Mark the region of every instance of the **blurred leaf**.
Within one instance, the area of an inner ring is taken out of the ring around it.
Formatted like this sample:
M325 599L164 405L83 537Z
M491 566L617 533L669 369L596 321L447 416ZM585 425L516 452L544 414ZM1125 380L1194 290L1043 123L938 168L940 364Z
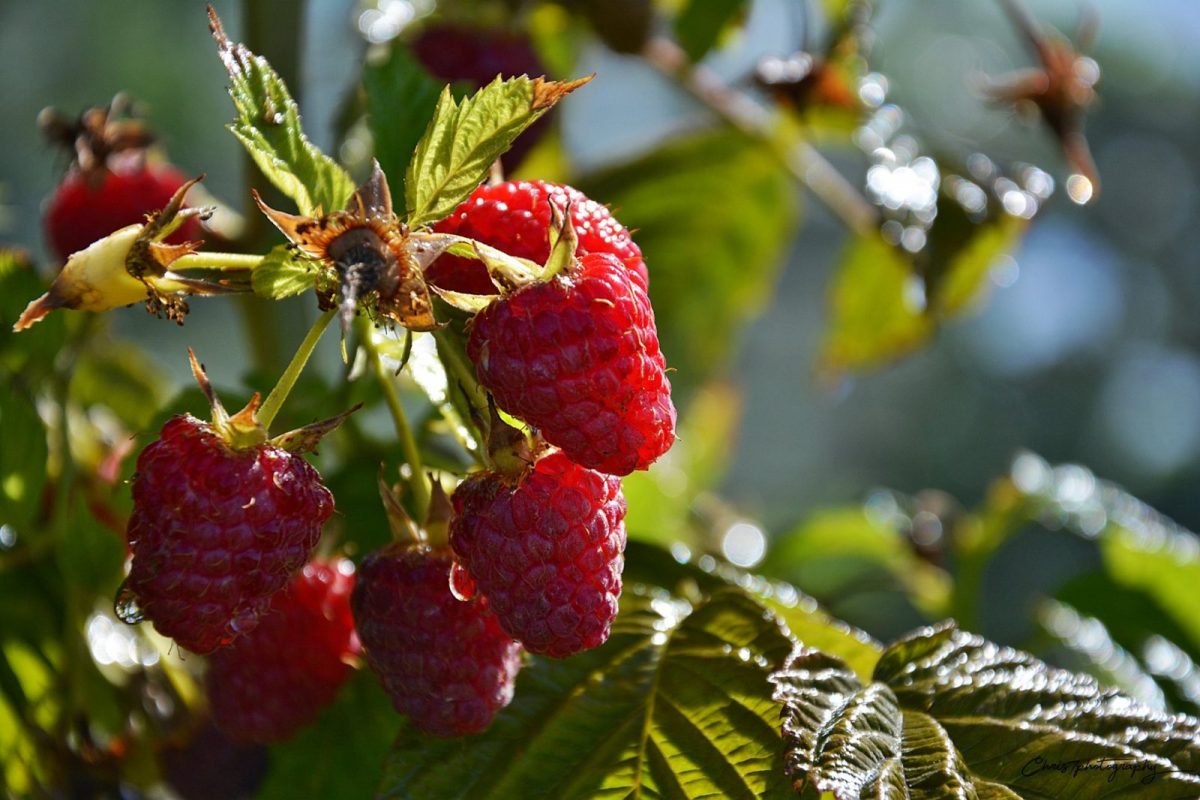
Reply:
M873 519L859 506L817 512L793 531L776 539L760 568L763 573L781 577L821 597L835 597L845 591L848 584L882 578L901 588L922 608L933 614L945 608L949 594L948 575L919 557L906 537L893 527Z
M717 42L725 28L746 12L746 0L690 0L675 19L675 34L678 42L693 62L699 61Z
M379 772L400 721L373 675L364 669L356 671L342 688L335 703L321 713L317 720L288 742L272 747L270 754L270 768L264 783L255 796L261 800L292 800L297 797L352 798L370 797L378 785Z
M0 465L0 524L13 525L18 536L32 534L31 527L38 514L42 491L46 478L45 472L48 449L45 430L31 399L18 392L7 389L0 392Z
M147 353L132 342L97 337L76 362L70 385L71 400L85 409L94 405L107 407L133 432L145 431L160 407L167 399L167 391L163 375L156 371Z
M51 371L57 354L65 342L66 322L63 315L51 315L30 329L19 333L13 332L13 326L28 303L43 293L47 287L37 274L25 253L0 247L0 375L6 373L27 387L36 387Z
M1194 795L1200 787L1200 720L1154 712L1116 691L1103 689L1090 677L1052 668L1027 654L994 644L950 626L922 629L888 647L876 666L873 683L864 687L834 656L800 649L773 678L785 707L784 724L790 774L840 798L880 797L1085 798L1112 796L1175 798Z
M280 299L303 293L314 286L320 265L310 259L303 258L285 245L278 245L267 253L263 260L251 273L252 288L255 294L270 299Z
M55 550L57 561L68 589L68 597L78 598L85 606L73 610L81 616L91 612L91 601L96 597L114 597L122 576L126 547L121 537L95 520L83 502L77 501L72 504L69 520L64 522L65 540Z
M781 663L792 645L778 623L757 604L736 590L720 591L694 609L683 602L626 591L610 640L601 647L566 660L532 659L519 677L514 700L487 732L463 740L438 740L406 727L387 763L381 795L388 797L488 798L639 796L773 798L792 796L783 774L777 705L771 699L767 674Z
M670 375L678 394L723 371L735 350L740 329L755 316L769 298L787 244L798 222L798 198L794 187L766 145L727 127L698 133L676 141L628 165L585 178L577 184L590 198L612 205L619 220L632 230L645 256L660 339L669 364L678 370Z
M222 62L231 80L229 92L239 116L229 128L243 145L264 175L284 194L294 200L301 214L309 217L319 206L327 212L344 207L355 188L353 181L343 169L308 140L302 130L298 108L283 81L266 60L250 51L244 45L230 42L219 27L214 32Z
M876 367L908 354L925 344L934 332L933 322L924 312L921 284L905 254L879 237L872 235L855 239L839 264L830 290L829 313L830 317L818 365L819 371L834 376L846 371Z
M414 149L433 116L442 87L411 55L406 48L398 45L390 48L385 59L368 62L363 73L363 83L366 93L368 122L374 141L374 154L384 173L397 183L405 173ZM393 192L396 214L403 216L405 198L401 192Z
M405 176L405 199L409 214L408 224L414 228L434 222L448 216L486 177L493 162L508 149L521 132L580 84L549 81L522 76L506 80L499 78L469 97L457 102L448 86L443 89L432 117L412 156Z
M984 222L972 222L960 204L943 196L938 203L938 214L925 248L917 259L923 265L931 312L941 319L967 310L986 293L993 268L1000 257L1014 249L1028 226L1028 221L999 211Z
M752 575L710 556L703 556L692 561L684 551L674 555L656 546L630 540L626 550L625 582L661 587L680 596L690 597L697 592L715 592L724 587L738 587L779 616L788 626L794 638L805 645L838 655L865 679L870 676L882 647L866 633L830 616L822 611L815 600L785 583Z
M654 19L654 3L650 0L566 0L564 4L573 8L585 18L598 38L612 50L619 53L638 54L652 31Z

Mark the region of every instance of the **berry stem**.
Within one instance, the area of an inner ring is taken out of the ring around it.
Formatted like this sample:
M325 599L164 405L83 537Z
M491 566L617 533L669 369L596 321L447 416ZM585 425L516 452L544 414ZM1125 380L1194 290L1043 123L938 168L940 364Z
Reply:
M878 211L852 183L848 180L805 139L795 136L782 137L772 114L758 102L725 82L723 78L706 67L692 65L683 50L669 39L660 36L650 38L642 52L643 58L659 72L672 79L719 116L740 130L766 143L788 171L851 229L861 235L873 234L880 223Z
M257 417L263 428L268 430L311 356L323 333L335 314L335 310L331 309L320 316L309 330L281 377L258 411Z
M246 254L213 252L197 252L177 258L171 265L172 271L197 270L214 270L218 271L233 270L253 270L264 260L264 256Z
M488 410L486 394L479 384L475 371L463 351L461 343L446 327L433 332L439 355L448 372L448 376L452 383L457 382L481 418L486 419Z
M362 343L367 351L395 425L405 459L411 471L408 483L411 489L417 520L423 520L429 507L430 493L419 448L389 371L384 364L369 333L362 338Z

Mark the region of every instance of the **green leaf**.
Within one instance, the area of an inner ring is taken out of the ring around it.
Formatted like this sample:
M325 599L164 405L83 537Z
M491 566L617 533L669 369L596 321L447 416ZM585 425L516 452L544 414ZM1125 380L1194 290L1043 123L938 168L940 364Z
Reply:
M369 127L374 140L374 155L384 173L397 179L405 173L414 149L433 116L442 86L401 45L389 48L386 59L369 61L364 69L363 76ZM399 192L393 198L397 215L403 216L405 198Z
M272 249L254 269L251 274L252 287L255 294L270 299L280 299L303 293L315 285L320 265L299 255L285 245L279 245Z
M818 371L834 377L846 371L876 367L910 353L924 345L932 336L934 329L933 321L925 312L921 283L907 257L898 249L877 236L856 237L839 265L831 286L828 305L830 318L818 363Z
M17 536L31 535L45 479L45 468L48 451L46 432L31 399L23 393L7 389L0 393L0 457L0 522L14 526Z
M983 222L973 221L958 202L942 197L938 205L938 214L926 247L917 258L924 272L931 313L941 319L966 311L981 299L990 285L990 277L998 259L1015 248L1028 226L1028 220L998 212Z
M591 198L612 205L620 222L633 231L646 259L660 340L669 365L677 369L670 377L677 391L683 391L724 370L735 350L740 329L758 314L769 299L788 242L798 222L798 193L767 146L727 127L690 135L627 165L585 178L578 186Z
M54 313L35 326L19 333L13 332L13 326L28 303L43 293L48 288L38 275L25 252L0 247L0 375L12 375L14 381L29 387L36 386L51 373L56 354L61 350L66 337L66 318Z
M599 648L566 660L532 659L518 679L515 699L486 733L462 740L438 740L408 728L402 732L386 765L381 794L386 797L491 798L553 797L557 799L606 797L743 798L784 798L792 795L783 773L778 715L767 678L772 666L781 664L791 646L784 630L760 605L736 590L721 590L693 610L685 602L627 590L609 642Z
M96 337L76 364L70 386L71 400L84 408L95 405L109 408L132 431L143 431L148 429L158 410L169 398L164 380L145 351L131 342L104 337Z
M947 574L919 557L906 537L894 527L872 517L860 506L819 511L792 531L778 538L759 569L766 574L779 576L823 598L833 597L843 592L847 585L880 577L890 581L923 608L933 612L944 609L949 597L950 588Z
M1091 799L1101 797L1189 798L1200 791L1200 720L1153 711L1117 691L1102 688L1092 677L1053 668L1023 652L998 646L950 626L924 628L891 645L877 663L873 682L864 686L834 657L800 647L774 677L778 699L785 704L784 725L790 775L838 798L883 797L941 798L946 797Z
M457 102L448 87L443 89L433 116L414 152L406 173L405 194L409 226L415 228L447 217L485 178L493 162L508 149L519 134L561 99L590 78L564 83L522 76L505 80L499 77L470 97Z
M342 688L335 703L320 714L317 720L289 741L271 748L270 769L256 796L260 800L291 800L297 797L370 797L378 784L379 770L399 723L387 697L367 669L352 675Z
M231 80L229 92L238 114L230 128L263 173L280 191L294 201L302 215L311 215L318 207L328 211L343 208L355 189L352 179L339 165L323 153L304 136L297 106L283 81L266 60L240 44L229 42L214 12L210 12L210 26L218 46L220 58Z
M830 616L820 609L816 601L788 584L755 576L709 556L692 559L685 548L669 553L659 547L631 540L626 549L625 580L663 588L675 594L690 596L695 592L713 592L736 586L767 607L785 622L794 637L804 644L836 655L849 664L864 679L870 676L883 647L866 633Z
M679 43L692 61L697 62L715 45L725 28L745 12L746 0L690 0L675 20L675 34Z

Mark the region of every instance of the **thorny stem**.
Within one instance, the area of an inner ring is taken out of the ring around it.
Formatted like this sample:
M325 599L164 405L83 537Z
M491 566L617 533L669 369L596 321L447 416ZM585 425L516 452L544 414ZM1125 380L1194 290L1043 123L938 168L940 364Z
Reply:
M173 262L170 267L173 271L198 270L253 270L264 260L264 256L247 254L210 252L197 252L180 257Z
M362 339L362 344L368 354L396 428L403 454L411 472L408 483L412 492L417 520L423 520L428 510L430 499L430 490L426 477L420 451L393 381L393 376L383 363L369 332Z
M257 414L258 419L262 426L268 430L311 356L323 333L336 313L333 309L323 313L312 326L301 343L281 377L260 408Z
M721 77L708 68L691 64L683 50L675 43L663 37L651 37L642 51L643 58L661 73L674 80L718 115L742 131L767 143L786 168L824 204L855 232L864 235L874 232L878 224L878 212L848 180L807 141L794 137L782 139L773 121L771 112L749 96L728 85Z

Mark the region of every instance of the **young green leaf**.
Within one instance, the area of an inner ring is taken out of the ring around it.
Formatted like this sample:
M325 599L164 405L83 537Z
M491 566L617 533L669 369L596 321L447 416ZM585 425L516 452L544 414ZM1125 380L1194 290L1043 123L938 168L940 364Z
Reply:
M262 297L276 300L299 294L313 287L316 281L320 265L309 259L301 257L285 245L279 245L271 250L251 273L251 281L254 293Z
M784 630L764 608L736 589L721 590L693 610L687 603L628 587L609 642L597 649L566 660L534 659L519 676L515 699L485 734L455 741L433 739L409 728L402 732L388 761L381 797L499 798L555 797L564 800L595 797L782 798L792 795L782 768L782 742L767 677L772 665L781 665L791 644Z
M948 625L922 629L891 645L878 660L873 682L864 686L836 657L800 647L772 679L783 704L788 772L799 784L830 792L838 799L867 797L1060 798L1075 800L1105 796L1164 798L1191 797L1200 791L1200 719L1157 712L1114 690L1103 689L1093 678L1053 668L1025 653L993 644Z
M442 92L432 119L416 148L406 174L405 195L410 227L416 228L446 217L484 180L493 162L508 149L521 132L565 96L592 78L588 77L570 82L559 82L523 76L506 80L499 78L469 97L457 102L447 86Z
M217 43L220 57L231 80L229 91L237 112L237 118L229 127L264 174L282 193L294 200L302 215L311 215L318 207L327 211L342 208L354 190L353 180L344 170L309 141L302 131L298 108L282 80L265 59L254 54L242 44L230 42L215 12L209 7L210 28Z

